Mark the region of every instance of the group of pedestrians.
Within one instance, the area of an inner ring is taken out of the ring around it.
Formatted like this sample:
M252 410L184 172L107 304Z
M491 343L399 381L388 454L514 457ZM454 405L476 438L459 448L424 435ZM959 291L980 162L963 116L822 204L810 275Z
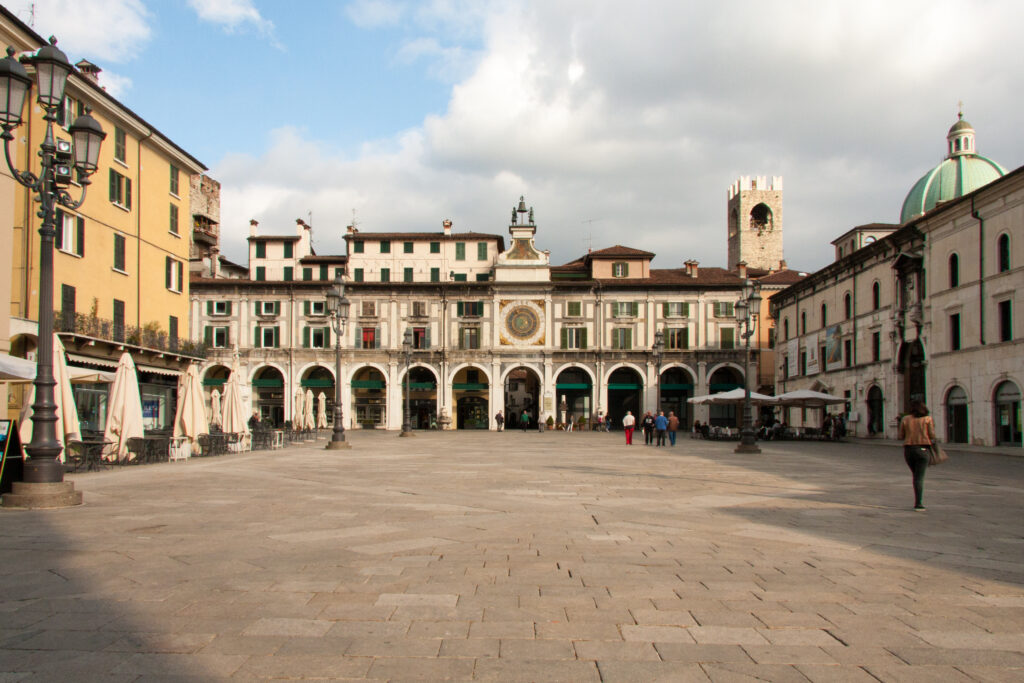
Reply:
M680 421L671 410L666 418L664 411L659 411L656 416L650 411L646 411L640 422L640 427L644 433L645 445L666 446L666 439L671 446L675 446ZM636 427L636 420L631 411L627 411L622 422L626 438L626 445L632 445L633 433Z

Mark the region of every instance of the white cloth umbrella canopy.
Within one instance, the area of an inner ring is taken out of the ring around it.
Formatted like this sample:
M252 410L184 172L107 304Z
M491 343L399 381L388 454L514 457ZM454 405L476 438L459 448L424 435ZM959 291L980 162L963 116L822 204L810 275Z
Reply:
M7 354L0 354L0 380L13 380L30 381L34 379L36 372L36 363L32 361Z
M140 438L144 436L143 412L135 364L129 354L126 352L121 355L108 398L107 419L103 440L113 442L107 449L104 457L110 460L122 460L127 456L134 458L135 454L129 454L127 442L131 438Z
M173 436L183 436L188 437L192 450L196 452L198 448L198 435L208 433L209 428L205 410L205 402L201 383L196 365L190 365L183 378L179 389L177 410L174 423Z
M209 421L209 425L219 425L221 422L221 414L222 410L221 403L221 392L216 388L211 391L211 408Z
M311 389L307 389L305 393L305 397L303 414L304 420L304 428L310 430L315 429L316 425L314 411L314 397Z
M237 360L235 361L229 378L224 387L222 419L221 426L224 433L248 433L247 418L241 396L240 373Z
M783 406L793 406L809 408L814 407L823 407L827 405L844 404L847 399L826 393L809 390L795 390L775 397L775 404Z
M65 358L65 349L58 336L54 333L53 342L53 374L56 384L54 391L57 418L56 427L56 437L64 447L58 459L64 463L67 441L80 439L80 424ZM32 385L19 417L20 421L19 435L23 445L31 441L33 426L31 405L35 402L35 387ZM34 379L36 370L36 362L26 361L32 368L31 378Z
M711 404L716 405L740 403L744 402L745 398L745 390L741 387L727 391L708 395L693 397L688 399L688 403L701 404ZM760 404L762 403L773 404L776 398L751 391L750 395L752 403Z
M322 390L318 397L318 403L317 426L318 429L323 429L328 427L326 408L326 395Z
M304 428L305 422L305 394L300 386L296 391L294 399L293 417L292 421L293 429L300 430Z

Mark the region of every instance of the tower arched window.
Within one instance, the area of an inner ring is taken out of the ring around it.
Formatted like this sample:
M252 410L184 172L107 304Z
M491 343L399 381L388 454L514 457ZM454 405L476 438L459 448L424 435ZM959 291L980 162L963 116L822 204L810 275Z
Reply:
M955 141L955 151L960 151L961 149L961 140L962 139L958 138Z
M801 311L801 334L806 334L807 328L806 311Z
M784 339L788 341L790 337L789 321L787 317L783 322L784 332Z
M849 320L852 316L852 299L851 295L848 291L844 296L844 319Z
M823 328L827 326L827 306L824 302L821 305L821 327Z
M958 287L960 278L959 269L959 259L958 254L954 253L949 256L949 287L954 288Z
M1009 271L1011 266L1010 253L1010 242L1009 235L1003 234L999 236L997 244L998 258L998 267L1000 273Z
M880 285L877 281L872 284L872 310L878 310L880 307Z

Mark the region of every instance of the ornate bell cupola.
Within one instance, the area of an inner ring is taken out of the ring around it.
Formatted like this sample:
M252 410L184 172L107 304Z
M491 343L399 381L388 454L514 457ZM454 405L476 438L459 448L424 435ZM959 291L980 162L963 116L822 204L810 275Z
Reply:
M513 207L509 229L512 239L508 250L499 255L495 269L495 281L525 281L533 282L549 280L550 262L550 252L538 250L534 244L536 229L533 207L528 208L522 195L517 206Z

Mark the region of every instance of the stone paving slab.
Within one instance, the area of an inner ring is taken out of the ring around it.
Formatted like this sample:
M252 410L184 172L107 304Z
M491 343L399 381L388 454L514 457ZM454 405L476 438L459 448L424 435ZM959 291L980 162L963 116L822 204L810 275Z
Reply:
M327 452L316 446L75 474L86 505L67 510L0 512L0 681L96 679L126 681L312 679L352 680L651 681L1024 681L1024 460L966 451L926 476L927 514L910 511L910 478L898 450L884 444L762 444L762 455L736 455L731 444L682 439L676 448L625 447L619 434L425 433L399 441L394 433L354 432L351 452Z

